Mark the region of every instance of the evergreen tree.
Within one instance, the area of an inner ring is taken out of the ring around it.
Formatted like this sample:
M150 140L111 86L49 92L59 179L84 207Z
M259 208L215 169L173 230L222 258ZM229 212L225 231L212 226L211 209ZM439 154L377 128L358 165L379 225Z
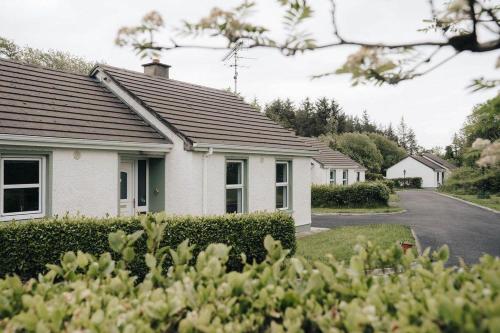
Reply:
M296 113L295 107L290 99L283 100L277 99L265 106L265 113L267 117L280 124L284 127L290 129L295 129L296 124L295 119L295 111Z

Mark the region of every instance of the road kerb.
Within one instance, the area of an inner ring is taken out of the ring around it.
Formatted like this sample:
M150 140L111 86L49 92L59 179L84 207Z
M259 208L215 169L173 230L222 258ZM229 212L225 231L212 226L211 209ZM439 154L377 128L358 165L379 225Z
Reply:
M436 191L435 193L436 193L443 196L460 201L467 204L489 211L494 213L499 214L500 212L491 208L480 205L463 199L455 197L451 195L446 194L439 192Z

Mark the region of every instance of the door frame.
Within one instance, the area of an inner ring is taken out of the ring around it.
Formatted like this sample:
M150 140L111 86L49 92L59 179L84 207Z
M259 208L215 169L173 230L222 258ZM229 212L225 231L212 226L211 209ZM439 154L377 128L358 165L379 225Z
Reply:
M150 198L149 189L149 158L123 158L119 160L118 181L118 185L119 189L118 194L118 215L122 216L120 207L121 203L120 194L120 183L121 163L131 163L132 169L131 181L132 187L133 205L132 209L133 215L140 213L147 213L149 209L149 202ZM146 161L146 206L138 206L138 184L139 180L138 173L138 161Z

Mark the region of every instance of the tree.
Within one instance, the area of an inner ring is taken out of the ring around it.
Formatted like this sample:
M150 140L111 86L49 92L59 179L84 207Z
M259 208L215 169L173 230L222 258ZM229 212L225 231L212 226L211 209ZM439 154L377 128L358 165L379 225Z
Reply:
M473 108L472 114L468 116L466 123L463 129L463 131L467 145L470 146L478 138L490 140L492 142L500 138L500 94L495 97Z
M397 129L397 136L399 145L408 152L408 135L409 130L408 126L405 122L403 116L400 121L400 123Z
M14 41L0 37L0 58L5 58L27 64L40 66L52 69L68 71L87 75L96 64L88 61L81 57L71 55L70 53L53 50L46 51L25 46L26 47L21 47L14 43Z
M265 106L265 113L267 117L280 124L284 127L291 129L295 129L295 113L296 111L292 101L289 99L284 100L278 99Z
M330 49L346 46L356 46L357 50L351 54L340 68L326 70L315 77L337 74L350 74L353 85L369 82L379 85L384 84L394 84L425 75L463 52L480 53L493 52L500 48L500 21L498 15L500 8L494 1L484 0L453 0L437 4L432 0L427 1L430 15L422 20L427 24L420 32L436 31L442 35L439 39L431 38L421 41L407 41L399 43L374 43L348 38L342 35L336 21L337 9L335 0L330 0L331 8L332 35L330 40L319 43L308 29L314 16L314 10L309 0L277 0L283 11L283 31L272 31L264 25L253 23L250 18L255 11L255 1L243 0L241 4L231 9L213 8L207 15L196 22L185 21L177 29L182 36L197 37L203 34L224 41L223 46L179 43L171 35L168 43L158 43L157 33L164 27L163 17L155 10L145 15L139 25L119 29L115 42L118 46L129 46L141 56L155 56L160 52L184 48L225 49L240 45L245 48L265 48L277 50L287 56L318 50ZM478 78L471 83L471 89L476 90L494 87L500 83L498 79ZM446 49L454 50L451 55L442 60L441 53ZM284 36L281 40L273 36Z
M407 152L412 155L417 154L421 149L418 145L417 143L416 136L413 129L409 128L406 142Z
M331 148L338 150L347 155L354 160L367 168L371 172L380 173L381 168L383 161L382 155L375 144L366 134L358 133L345 133L334 137L330 136L322 137L322 140L329 143Z
M384 135L389 139L393 141L398 142L398 138L392 126L392 123L389 123L388 127L384 130Z
M371 140L376 146L380 153L383 158L381 166L381 170L384 174L387 169L398 162L406 156L406 151L402 148L397 145L397 143L391 140L385 136L377 133L369 133L368 136Z

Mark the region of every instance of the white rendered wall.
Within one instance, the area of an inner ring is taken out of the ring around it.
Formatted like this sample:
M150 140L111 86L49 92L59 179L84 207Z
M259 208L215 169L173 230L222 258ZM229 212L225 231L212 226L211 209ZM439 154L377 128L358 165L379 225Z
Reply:
M114 216L118 214L118 172L119 160L118 153L110 151L78 150L76 154L74 149L54 149L52 156L52 200L51 204L52 214L63 215L67 213L73 215L77 213L87 216L103 216L107 214Z
M386 178L390 179L397 178L403 178L404 174L403 170L406 170L406 177L422 177L422 187L426 187L433 188L437 187L437 181L436 172L430 168L410 157L407 157L401 161L391 167L387 169Z
M311 183L320 185L325 184L329 184L329 169L323 168L318 162L313 159L312 158L311 169Z

